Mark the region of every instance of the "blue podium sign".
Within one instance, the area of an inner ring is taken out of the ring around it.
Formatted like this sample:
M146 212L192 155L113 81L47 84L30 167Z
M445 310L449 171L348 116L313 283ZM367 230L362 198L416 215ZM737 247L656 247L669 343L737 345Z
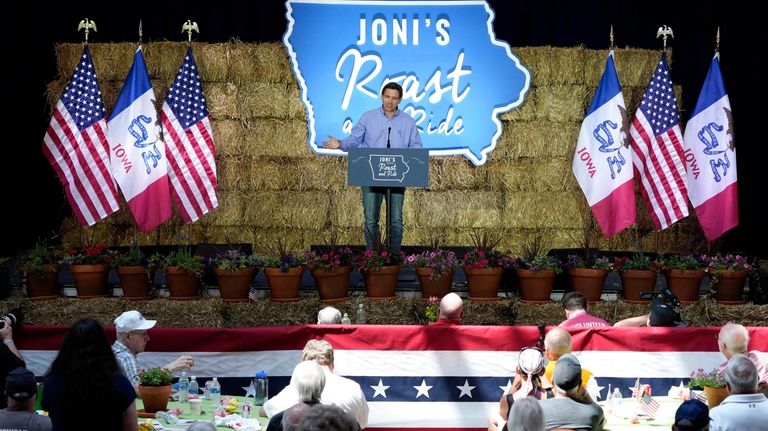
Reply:
M429 150L425 149L364 148L349 149L348 158L348 185L380 187L427 187L429 183Z

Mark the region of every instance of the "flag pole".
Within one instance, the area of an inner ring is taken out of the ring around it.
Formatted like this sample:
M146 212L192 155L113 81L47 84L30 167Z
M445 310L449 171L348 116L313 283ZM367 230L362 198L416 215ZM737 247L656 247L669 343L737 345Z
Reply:
M138 34L139 38L138 43L139 46L141 46L143 42L143 37L142 20L140 19L139 23Z
M613 51L614 47L614 34L613 25L611 25L610 28L609 41L610 39L610 51Z
M192 36L192 32L195 31L199 34L199 30L198 25L197 23L190 20L188 20L183 24L182 29L182 33L187 32L188 36L188 46L191 47Z
M84 29L84 40L85 38L84 44L87 45L88 43L89 32L91 28L95 33L97 30L96 25L94 21L89 20L88 18L83 18L85 19L81 20L78 26L78 31Z
M717 29L716 38L716 50L715 48L716 53L719 53L720 39L720 28L718 25Z

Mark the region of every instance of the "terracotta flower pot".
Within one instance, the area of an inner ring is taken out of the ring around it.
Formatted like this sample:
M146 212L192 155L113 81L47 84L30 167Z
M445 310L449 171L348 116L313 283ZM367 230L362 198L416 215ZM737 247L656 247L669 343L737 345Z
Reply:
M607 275L608 271L604 269L580 268L572 268L567 271L570 277L571 286L575 291L583 293L589 302L598 302L602 300L601 296Z
M656 281L656 272L652 270L621 270L620 275L623 290L622 295L625 302L632 303L650 303L650 299L642 299L641 294L645 292L654 292Z
M348 299L349 282L351 267L347 266L330 270L315 269L311 271L313 277L316 285L321 302L328 303L336 303Z
M498 300L498 292L501 284L504 268L500 267L484 268L474 268L470 265L465 265L464 270L468 285L469 295L469 299L476 301L485 301Z
M301 286L301 282L304 270L304 267L294 268L288 268L288 272L281 272L279 268L271 268L269 267L264 269L270 291L270 299L274 301L283 302L295 302L301 299L299 294Z
M169 299L178 300L193 300L199 298L199 280L196 274L180 267L165 267L165 271L166 283L170 292Z
M216 277L221 299L226 302L247 302L251 283L257 273L257 268L242 268L230 270L214 267L213 271Z
M144 412L149 413L154 413L158 411L163 411L167 410L167 406L170 395L172 391L172 385L160 386L147 386L139 385L139 394L142 400L144 407Z
M142 300L149 299L149 294L151 290L151 284L150 275L147 268L138 264L137 266L121 266L116 269L122 287L124 299L131 300Z
M396 297L397 282L400 269L400 265L394 265L390 266L383 266L378 269L369 269L362 272L364 281L367 291L367 295L369 299L390 299Z
M724 387L722 388L704 387L704 393L706 397L709 410L719 405L729 394L728 389Z
M687 270L666 269L665 274L667 286L677 297L683 303L693 303L699 301L699 290L701 282L705 275L705 271L701 269Z
M419 279L423 298L436 297L441 298L452 291L453 283L454 271L443 273L439 278L431 279L433 268L416 267L416 273Z
M717 274L717 282L712 288L715 292L714 298L718 303L729 304L741 304L745 302L742 298L744 286L748 274L748 270L734 270L732 271L722 271Z
M59 296L58 287L58 278L60 267L58 264L52 264L50 265L45 265L45 271L28 273L26 277L27 293L28 297L33 300L41 300L57 298Z
M522 302L539 303L545 303L550 302L554 281L555 271L553 270L534 271L523 269L517 269L516 273L518 277L520 286L520 298Z
M69 269L72 274L78 298L86 299L91 298L100 298L108 296L107 281L110 268L108 264L72 264Z

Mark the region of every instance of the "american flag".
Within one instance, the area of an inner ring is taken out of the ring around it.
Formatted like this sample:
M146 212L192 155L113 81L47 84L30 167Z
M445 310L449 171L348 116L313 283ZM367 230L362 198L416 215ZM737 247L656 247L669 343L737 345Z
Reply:
M81 226L91 226L119 209L116 186L109 170L108 142L106 130L105 109L88 46L86 44L80 61L68 83L62 96L57 102L50 123L43 140L42 147L43 152L62 183L67 198Z
M643 98L630 127L630 138L633 151L633 160L636 177L640 179L642 194L646 204L651 212L651 217L657 230L662 230L689 214L687 202L686 170L682 142L682 134L679 123L679 114L666 59L666 53L663 53L661 59L645 92Z
M187 51L182 65L166 97L161 116L166 135L166 142L169 167L169 175L172 187L172 196L184 220L188 223L195 221L218 206L216 193L217 179L213 138L211 126L208 116L209 111L204 97L191 47Z
M635 385L632 389L632 395L637 401L643 413L651 418L655 418L655 415L661 405L658 402L652 398L646 389L650 388L646 385L641 385L638 378Z

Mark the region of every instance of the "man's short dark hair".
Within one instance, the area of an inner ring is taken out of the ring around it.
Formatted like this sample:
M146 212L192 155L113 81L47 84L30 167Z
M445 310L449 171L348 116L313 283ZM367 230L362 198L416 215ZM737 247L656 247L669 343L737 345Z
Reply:
M312 407L302 418L298 425L298 429L309 431L359 431L360 427L356 420L349 414L345 412L338 407L333 405L327 405L319 404Z
M562 300L562 304L565 309L570 311L574 310L587 309L587 300L584 294L580 292L574 291L568 293L563 296Z
M393 89L399 92L399 98L402 99L403 95L403 89L401 85L395 82L387 82L389 83L385 84L381 91L381 95L383 95L386 89Z

